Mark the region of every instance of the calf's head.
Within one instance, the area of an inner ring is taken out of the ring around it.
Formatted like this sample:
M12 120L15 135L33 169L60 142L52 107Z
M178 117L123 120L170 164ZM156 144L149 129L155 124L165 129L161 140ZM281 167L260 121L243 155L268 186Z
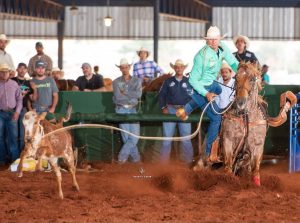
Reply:
M40 135L43 128L40 123L41 120L44 120L47 113L46 112L40 113L42 114L37 114L36 111L29 111L24 115L23 122L24 127L25 131L25 141L28 142L32 142L38 132Z

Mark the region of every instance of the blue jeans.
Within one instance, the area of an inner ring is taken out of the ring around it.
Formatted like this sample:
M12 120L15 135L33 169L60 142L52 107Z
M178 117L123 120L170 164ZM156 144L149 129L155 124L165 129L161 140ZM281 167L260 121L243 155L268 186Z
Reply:
M211 151L211 147L214 141L217 137L219 132L219 130L221 123L221 115L217 114L212 110L211 106L209 106L206 111L206 116L209 118L210 122L207 133L206 144L205 153L208 157ZM198 92L194 91L195 92L191 95L192 99L186 104L184 108L187 114L189 114L194 110L199 107L203 110L204 108L208 103L208 102L207 98L199 94ZM211 85L207 86L205 86L205 89L209 92L214 93L218 95L222 92L222 90L219 84L215 82L214 81ZM213 105L216 111L220 113L221 110L214 101Z
M49 108L47 107L42 107L37 105L37 106L34 107L34 108L38 114L42 113L43 112L48 112L49 110Z
M18 146L20 153L23 150L25 142L24 144L24 141L25 130L24 128L23 121L22 123L25 114L27 111L27 109L23 107L19 116L18 125L18 136L19 142L18 144L19 148Z
M18 121L17 121L12 120L12 118L13 112L8 112L0 111L0 163L3 164L7 161L8 154L6 153L10 153L11 162L12 161L14 161L19 158L20 154L20 152L18 148Z
M132 162L139 162L140 160L140 155L137 147L138 139L138 138L132 136L127 133L123 132L121 132L121 133L123 144L118 156L118 161L122 163L127 161L130 155ZM140 135L140 124L138 123L122 123L118 126L122 129L137 135ZM137 113L135 108L129 108L117 107L116 109L116 113L123 114L133 114Z
M191 123L179 122L163 122L163 133L165 137L170 137L174 136L174 135L177 123L178 125L180 136L186 136L191 134ZM183 140L182 143L182 157L184 161L188 164L192 162L193 158L193 149L192 145L191 140ZM161 153L161 161L164 163L168 162L170 156L171 148L172 141L168 140L164 140L163 143ZM169 114L175 114L177 109L171 106L168 106L168 110Z

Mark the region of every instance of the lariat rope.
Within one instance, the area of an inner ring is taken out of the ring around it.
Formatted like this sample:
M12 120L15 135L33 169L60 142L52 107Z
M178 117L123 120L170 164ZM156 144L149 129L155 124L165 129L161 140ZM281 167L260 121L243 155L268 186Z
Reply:
M202 122L203 116L209 105L211 105L214 100L214 99L208 103L207 104L204 108L201 114L198 124L197 129L190 135L179 137L164 137L146 136L142 136L134 134L130 132L117 127L107 125L99 124L79 124L67 126L53 131L46 134L42 137L46 137L59 132L67 130L82 128L88 128L86 127L93 128L100 128L114 130L118 130L118 131L126 133L134 137L139 139L150 140L157 140L161 141L166 140L180 141L185 140L189 140L195 137L199 132L200 131Z

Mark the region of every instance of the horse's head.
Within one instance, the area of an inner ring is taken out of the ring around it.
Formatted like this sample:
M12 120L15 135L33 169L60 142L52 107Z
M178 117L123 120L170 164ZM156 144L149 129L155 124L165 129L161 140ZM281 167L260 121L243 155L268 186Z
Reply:
M260 90L261 88L261 74L257 66L257 64L245 63L241 62L239 66L236 76L236 104L238 109L243 111L246 107L248 100L250 96L254 91L256 89Z

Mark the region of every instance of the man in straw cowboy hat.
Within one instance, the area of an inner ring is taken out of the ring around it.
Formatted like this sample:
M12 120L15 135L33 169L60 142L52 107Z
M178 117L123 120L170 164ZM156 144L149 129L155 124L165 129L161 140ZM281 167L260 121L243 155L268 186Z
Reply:
M134 64L133 69L133 76L136 76L142 79L143 81L143 85L147 85L151 80L155 78L157 74L161 74L160 75L164 73L162 69L158 66L156 62L148 60L147 59L149 56L150 52L147 48L143 47L142 47L137 51L138 57L139 55L140 60Z
M7 46L10 41L5 34L0 34L0 63L4 63L8 65L10 68L10 77L14 77L15 75L15 68L11 55L5 51L6 46Z
M233 53L236 58L239 62L243 61L245 62L258 63L258 60L253 52L248 51L250 45L250 41L248 37L243 35L239 35L234 37L233 41L235 45L238 50L237 52Z
M139 99L142 94L142 86L140 78L130 76L130 72L131 64L128 63L127 59L124 58L120 60L120 64L116 65L120 70L123 75L117 78L113 81L113 101L116 105L115 112L121 114L133 114L137 113L137 107ZM123 144L118 156L118 162L121 164L127 162L129 157L131 158L131 161L135 163L140 162L140 155L137 146L138 138L132 136L125 132L121 132ZM140 123L122 123L118 126L122 129L137 135L140 135Z
M188 65L184 63L181 59L177 59L174 64L170 63L170 66L175 70L175 75L165 80L163 84L159 93L159 104L163 114L175 114L177 108L181 107L190 101L191 99L189 92L191 89L188 82L188 78L184 76L184 71ZM191 123L181 122L163 122L163 135L166 137L171 137L174 135L177 123L179 130L180 136L186 136L191 134ZM193 149L192 145L191 140L183 140L182 143L182 156L183 160L188 164L192 163L193 157ZM172 142L169 140L164 140L161 151L161 161L164 163L168 162L170 155Z
M20 88L17 83L9 78L10 69L11 69L9 65L2 63L0 66L0 165L4 165L8 161L14 161L19 158L20 152L18 148L18 123L19 115L22 109L22 105L23 99L22 94ZM8 155L7 152L11 153L10 154L10 159L7 159Z
M189 82L194 90L193 94L191 96L192 100L183 107L177 110L176 115L183 120L186 120L191 112L198 107L204 109L208 102L212 101L214 97L221 93L222 89L218 83L214 81L218 76L223 60L227 62L236 73L239 63L230 51L229 48L220 40L223 38L220 34L220 30L215 26L211 26L208 30L205 39L207 44L195 55L193 68L190 74ZM221 115L214 113L210 105L206 111L206 114L210 120L210 123L208 128L206 145L205 152L206 157L210 155L211 147L218 134L221 120Z
M215 101L219 108L221 109L225 109L234 99L234 88L235 80L233 77L233 72L231 68L227 63L223 62L220 72L221 76L218 80L218 81L220 84L222 91L219 95L215 97Z

